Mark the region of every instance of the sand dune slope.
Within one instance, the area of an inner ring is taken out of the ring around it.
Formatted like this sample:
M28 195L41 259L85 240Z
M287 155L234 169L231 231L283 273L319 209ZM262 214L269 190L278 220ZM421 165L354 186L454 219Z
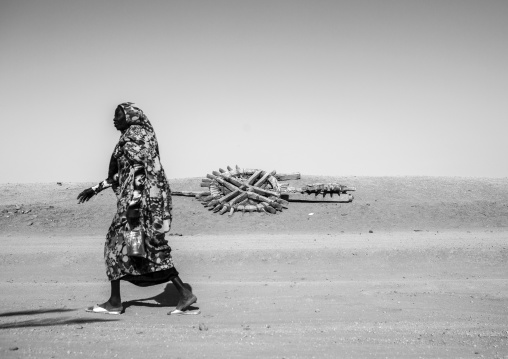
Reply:
M300 181L291 181L292 185L321 182L336 182L356 187L354 202L345 204L329 203L291 203L288 209L276 215L267 215L258 213L246 214L236 214L230 218L226 215L212 214L195 199L187 197L174 197L174 211L173 232L189 235L196 234L253 233L327 233L405 230L433 230L477 228L508 228L508 179L441 178L427 177L328 177L304 176ZM0 184L3 195L0 210L0 233L52 233L89 235L93 234L104 235L115 212L115 199L111 190L105 191L85 204L77 205L75 198L79 192L92 184L82 183L64 183L60 186L53 184ZM170 180L173 190L204 190L199 186L200 178ZM17 205L21 209L14 214ZM20 214L24 211L31 211L27 214Z

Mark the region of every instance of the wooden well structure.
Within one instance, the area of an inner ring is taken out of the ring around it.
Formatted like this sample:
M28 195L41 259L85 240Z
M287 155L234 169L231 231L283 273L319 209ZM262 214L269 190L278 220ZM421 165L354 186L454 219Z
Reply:
M280 181L296 180L301 178L300 173L277 174L276 170L269 172L258 169L243 169L237 166L233 169L227 165L227 171L221 168L217 171L213 171L202 179L201 186L207 187L209 191L173 191L172 195L192 196L198 199L209 209L220 214L228 213L232 215L236 212L263 212L273 214L284 209L288 208L289 202L332 202L347 203L353 201L353 195L348 193L357 190L353 187L349 187L336 183L318 183L310 184L300 187L291 187L288 183L281 184Z

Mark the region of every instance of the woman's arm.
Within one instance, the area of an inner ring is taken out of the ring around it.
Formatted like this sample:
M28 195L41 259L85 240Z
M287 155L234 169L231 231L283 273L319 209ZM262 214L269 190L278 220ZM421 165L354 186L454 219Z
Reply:
M92 197L105 189L112 187L118 180L118 163L113 153L111 157L108 170L108 178L96 185L92 187L86 189L79 194L77 198L79 203L83 203L91 199Z
M91 188L94 192L94 194L97 194L105 189L112 187L113 183L118 180L118 174L116 174L112 177L114 178L110 178L106 179L95 186L91 187Z
M109 178L92 187L88 188L84 190L77 196L78 202L79 203L83 203L89 200L94 196L105 189L112 187L113 183L118 180L118 176L117 174L111 179Z

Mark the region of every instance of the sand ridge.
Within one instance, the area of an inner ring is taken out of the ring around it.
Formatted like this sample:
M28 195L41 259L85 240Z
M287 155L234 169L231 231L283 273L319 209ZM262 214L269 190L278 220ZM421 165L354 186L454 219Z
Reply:
M173 217L172 232L186 235L203 234L240 234L263 233L267 234L364 232L373 231L469 229L480 228L499 229L508 228L508 179L497 179L421 177L342 177L302 176L302 180L289 182L296 187L306 183L335 182L357 187L353 203L290 203L289 208L274 215L257 213L245 214L237 213L231 218L226 215L212 214L194 198L173 196ZM3 197L0 206L0 233L66 233L84 235L105 235L116 209L116 200L111 190L106 190L85 204L77 205L76 195L93 183L47 183L43 184L0 184ZM171 189L197 191L204 189L199 186L200 178L170 180Z

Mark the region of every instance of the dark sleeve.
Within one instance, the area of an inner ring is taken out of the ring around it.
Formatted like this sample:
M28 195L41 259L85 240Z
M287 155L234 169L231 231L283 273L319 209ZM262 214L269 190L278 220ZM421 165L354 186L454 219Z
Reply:
M111 179L113 183L113 179L116 174L118 174L118 162L114 155L115 154L112 154L109 165L108 172L108 179Z

